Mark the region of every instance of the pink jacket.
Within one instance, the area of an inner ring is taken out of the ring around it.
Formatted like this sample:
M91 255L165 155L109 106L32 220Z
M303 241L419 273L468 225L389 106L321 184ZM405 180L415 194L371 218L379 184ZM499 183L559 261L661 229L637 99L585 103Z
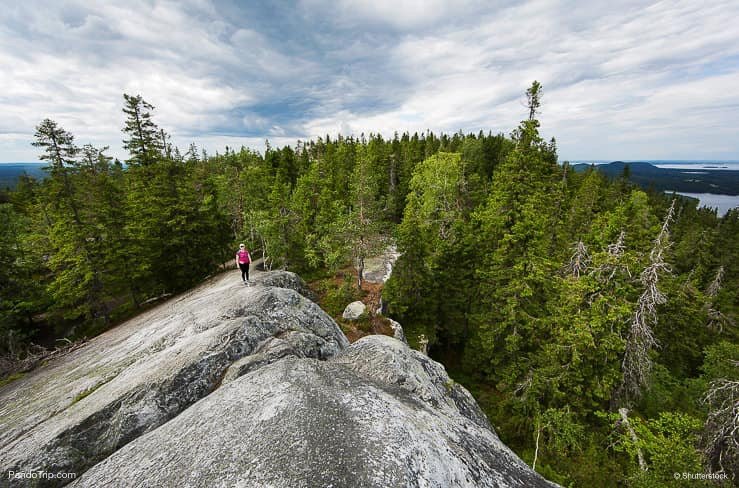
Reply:
M250 263L251 261L249 253L247 250L239 250L236 254L236 258L238 261L238 263L243 264Z

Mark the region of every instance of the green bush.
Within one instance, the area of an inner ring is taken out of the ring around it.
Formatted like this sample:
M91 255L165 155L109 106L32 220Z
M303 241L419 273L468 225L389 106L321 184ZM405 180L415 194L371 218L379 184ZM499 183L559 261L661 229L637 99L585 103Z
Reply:
M337 286L333 280L329 279L321 281L319 285L319 291L323 296L321 304L322 308L334 317L340 316L343 312L346 306L351 302L359 300L362 296L360 291L356 289L353 277L347 273L341 285Z

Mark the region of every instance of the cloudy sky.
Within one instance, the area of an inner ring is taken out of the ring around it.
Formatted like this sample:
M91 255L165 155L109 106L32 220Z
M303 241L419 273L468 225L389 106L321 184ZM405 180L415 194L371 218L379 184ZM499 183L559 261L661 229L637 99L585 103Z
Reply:
M211 152L241 145L261 149L266 137L276 146L321 135L405 131L488 131L509 133L526 114L522 95L533 79L543 83L542 133L558 140L560 159L739 159L739 4L736 0L596 1L350 0L257 1L249 2L210 0L44 1L3 1L0 24L0 161L37 161L37 150L30 146L35 124L49 116L75 135L78 142L110 146L109 154L121 157L122 93L139 94L156 107L154 120L183 148L193 141Z

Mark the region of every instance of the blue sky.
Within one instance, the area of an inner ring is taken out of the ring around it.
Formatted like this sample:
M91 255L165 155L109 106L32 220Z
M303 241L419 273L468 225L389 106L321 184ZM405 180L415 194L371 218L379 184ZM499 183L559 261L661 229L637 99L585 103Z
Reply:
M0 161L36 161L38 151L30 145L35 125L49 116L75 135L78 142L110 147L109 154L121 158L122 93L140 94L155 107L155 119L183 149L192 141L212 152L228 146L262 148L266 137L276 146L327 134L392 133L396 131L488 131L509 133L525 115L523 92L534 78L543 84L542 133L557 139L561 159L739 159L739 1L559 1L317 0L261 2L209 1L29 1L3 4L0 23Z

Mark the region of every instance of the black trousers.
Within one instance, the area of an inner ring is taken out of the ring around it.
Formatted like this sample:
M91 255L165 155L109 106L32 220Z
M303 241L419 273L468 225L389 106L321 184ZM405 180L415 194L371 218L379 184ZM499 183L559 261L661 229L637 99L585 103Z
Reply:
M239 266L242 272L242 280L249 280L249 267L250 263L239 263Z

